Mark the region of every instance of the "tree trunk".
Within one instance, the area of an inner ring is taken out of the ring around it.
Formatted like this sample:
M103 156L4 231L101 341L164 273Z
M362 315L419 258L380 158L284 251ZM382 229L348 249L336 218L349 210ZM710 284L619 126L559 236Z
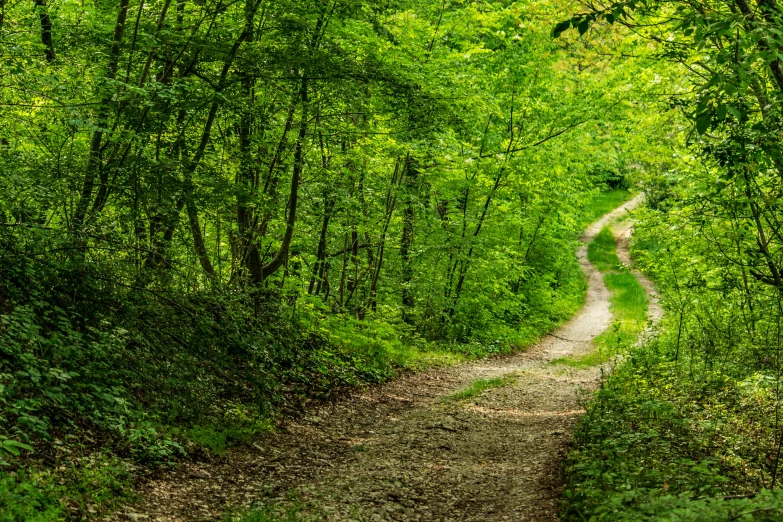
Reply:
M368 306L372 311L377 311L377 286L384 259L386 237L396 204L396 186L401 182L402 175L401 163L399 159L395 162L395 167L390 187L387 192L385 208L384 225L378 243L375 258L375 263L372 267L368 302Z
M291 183L289 194L288 215L286 222L286 228L281 245L277 253L261 270L261 280L257 283L262 283L279 269L287 260L296 222L298 200L301 177L304 167L304 143L308 130L310 113L309 108L309 94L308 71L303 70L299 96L301 107L301 115L298 133L294 149L294 162ZM317 49L330 12L322 15L316 24L311 42L311 48Z
M197 208L193 200L192 193L192 182L191 188L186 189L187 193L186 208L189 220L190 228L194 244L194 249L196 253L203 270L208 276L213 277L215 274L214 268L209 257L199 223Z
M257 283L263 283L269 276L273 274L284 264L287 259L296 221L300 181L304 166L304 155L303 148L308 128L309 110L309 102L308 79L304 73L301 83L300 95L302 110L299 129L294 151L294 163L289 194L288 215L286 222L286 228L281 246L273 259L261 268L261 278ZM320 25L324 22L320 20L316 32L320 31Z
M91 141L86 172L79 201L76 209L73 221L76 230L80 229L84 223L90 203L97 175L101 176L101 183L106 185L107 175L103 168L103 161L101 157L103 130L108 125L109 109L112 99L108 94L104 94L100 106L96 125L98 129L94 131ZM106 77L110 82L116 79L121 49L121 45L126 23L129 0L120 0L118 13L116 18Z
M45 57L48 62L53 62L56 57L53 41L52 29L53 25L49 14L47 8L46 0L34 0L35 5L38 9L41 29L41 40L46 49L45 50ZM2 1L2 6L4 12L5 0ZM125 9L127 9L127 2L125 2ZM2 21L0 21L1 26Z
M312 276L309 284L308 291L309 295L318 295L322 287L323 277L323 273L326 267L326 252L328 233L328 229L333 210L336 202L335 198L332 196L326 200L317 250L315 263Z
M418 165L414 158L409 157L405 167L404 180L406 204L403 214L403 227L400 252L402 267L402 319L407 324L412 325L414 320L413 311L415 304L414 294L411 287L413 279L413 270L411 254L414 238L415 201L414 194L418 176Z
M239 186L236 203L237 204L236 217L237 221L240 259L238 264L243 272L249 275L251 281L261 281L262 264L255 231L256 210L250 207L249 201L258 194L259 180L258 168L253 165L251 150L253 127L254 120L252 106L254 91L255 78L245 72L242 76L242 91L245 97L251 104L249 109L243 110L240 118L239 131L240 166L236 181ZM251 42L254 38L251 13L247 12L247 16L251 16L251 20L245 21L251 24L250 33L246 38Z

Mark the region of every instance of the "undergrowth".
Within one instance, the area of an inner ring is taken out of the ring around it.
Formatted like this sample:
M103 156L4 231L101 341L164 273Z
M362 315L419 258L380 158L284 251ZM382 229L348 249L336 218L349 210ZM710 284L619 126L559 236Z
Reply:
M574 444L565 461L564 519L571 521L631 522L774 521L783 520L783 493L780 489L781 473L780 382L780 321L769 312L753 316L753 310L777 310L779 296L749 291L746 285L732 291L725 277L704 269L693 251L711 248L711 244L696 241L686 250L667 235L680 232L654 215L645 214L637 225L632 251L636 263L656 281L666 313L656 337L630 349L587 406L575 435Z
M0 280L0 457L4 522L59 520L77 513L111 509L114 501L100 495L110 490L112 500L126 497L136 467L170 466L185 458L218 458L230 448L274 429L276 416L298 411L306 400L328 398L348 388L386 381L403 372L507 352L527 346L567 319L582 305L585 284L575 258L564 258L548 275L526 274L513 295L503 288L513 306L467 301L457 318L460 327L451 338L427 339L382 308L360 320L332 312L321 300L298 294L295 300L276 287L253 295L233 293L216 285L209 291L166 292L112 284L98 266L75 259L59 264L41 264L29 259L1 267ZM592 216L625 193L615 192L609 197L600 196L585 212ZM89 465L98 456L109 464ZM83 485L85 475L92 477L89 487ZM62 465L50 465L53 454Z
M127 463L116 457L102 453L96 453L86 457L60 460L60 464L56 469L20 470L0 475L0 522L52 522L66 520L81 520L88 517L106 516L115 508L132 498L130 480L132 471Z
M590 403L575 435L575 443L565 462L567 478L565 512L567 520L626 521L780 520L783 515L783 493L764 491L770 477L763 472L773 466L775 441L775 404L773 383L759 375L740 381L729 376L711 372L700 379L693 379L687 368L677 365L654 343L633 351L628 361L613 373Z

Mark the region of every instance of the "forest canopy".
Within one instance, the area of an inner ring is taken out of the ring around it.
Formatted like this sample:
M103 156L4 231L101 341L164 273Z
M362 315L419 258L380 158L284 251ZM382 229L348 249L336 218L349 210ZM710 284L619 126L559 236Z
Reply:
M571 2L414 0L316 2L305 0L0 0L0 463L13 470L45 469L67 439L76 459L100 450L110 461L163 466L187 455L240 442L311 400L425 366L524 348L574 314L582 303L586 283L575 255L581 229L641 187L647 192L648 212L640 223L639 260L662 287L669 315L680 319L663 327L678 362L689 346L710 346L687 356L708 366L729 361L737 379L768 368L772 347L753 336L778 324L781 240L777 203L781 172L779 100L783 88L777 8L773 5L624 2L579 5ZM697 309L710 312L721 309L727 330L738 309L749 316L722 353ZM0 495L17 487L15 479L0 478Z
M582 281L572 253L585 202L596 189L624 187L629 172L645 168L650 147L626 122L641 110L630 83L655 83L644 70L631 65L612 70L610 49L623 43L611 33L590 44L551 39L551 23L564 12L558 4L414 2L291 2L129 1L88 3L64 1L3 2L0 36L3 40L2 132L2 303L6 336L14 337L6 375L28 372L7 400L25 400L41 436L68 393L105 374L77 371L87 360L105 365L118 395L141 393L143 402L162 400L154 389L208 399L215 378L226 401L236 393L271 398L283 359L320 353L303 346L351 343L351 329L395 332L426 342L522 344L569 314L578 303ZM334 364L350 366L355 354L345 348ZM16 425L5 434L26 439L31 429ZM217 376L241 368L241 382ZM206 372L208 384L185 377ZM172 415L197 415L190 405ZM45 394L50 384L62 400ZM52 345L39 352L29 344Z

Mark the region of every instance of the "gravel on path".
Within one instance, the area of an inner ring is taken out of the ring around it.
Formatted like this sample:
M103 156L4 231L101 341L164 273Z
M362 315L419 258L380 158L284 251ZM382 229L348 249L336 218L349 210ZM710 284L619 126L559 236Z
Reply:
M589 352L592 340L610 326L609 297L602 275L588 263L586 246L605 225L624 217L642 201L638 196L587 228L577 257L589 283L584 308L569 322L524 352L445 368L432 369L365 390L355 391L341 400L315 408L296 421L285 422L277 432L248 447L233 449L226 457L215 463L186 463L162 477L144 484L139 503L128 507L127 519L173 522L220 520L227 510L245 510L261 502L282 506L299 505L301 520L356 521L556 521L560 499L560 464L574 427L583 411L582 404L600 380L601 368L574 369L548 364L556 358ZM448 396L470 385L473 381L508 375L517 376L512 384L491 389L467 401L448 400ZM627 263L627 233L618 239L618 255Z

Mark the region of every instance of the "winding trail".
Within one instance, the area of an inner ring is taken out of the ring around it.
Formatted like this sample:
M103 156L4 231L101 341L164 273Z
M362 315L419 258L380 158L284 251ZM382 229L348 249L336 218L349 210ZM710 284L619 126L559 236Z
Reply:
M556 521L559 501L559 464L569 442L571 431L583 411L582 400L598 384L601 368L575 369L548 364L554 359L589 352L592 340L610 325L609 296L601 275L587 260L587 245L606 224L623 218L642 200L638 196L587 228L578 257L589 284L585 305L571 321L523 353L421 372L365 391L357 391L340 401L309 412L301 420L289 422L251 448L236 449L218 463L189 463L145 485L139 503L129 508L127 519L165 521L219 520L225 510L249 508L260 500L282 506L300 505L302 520L359 521ZM518 377L513 384L492 389L468 401L444 401L447 396L468 386L472 381L513 374ZM618 242L618 255L628 263L627 237L631 227L624 223ZM651 318L658 318L660 310L651 298ZM643 282L650 292L653 285Z

